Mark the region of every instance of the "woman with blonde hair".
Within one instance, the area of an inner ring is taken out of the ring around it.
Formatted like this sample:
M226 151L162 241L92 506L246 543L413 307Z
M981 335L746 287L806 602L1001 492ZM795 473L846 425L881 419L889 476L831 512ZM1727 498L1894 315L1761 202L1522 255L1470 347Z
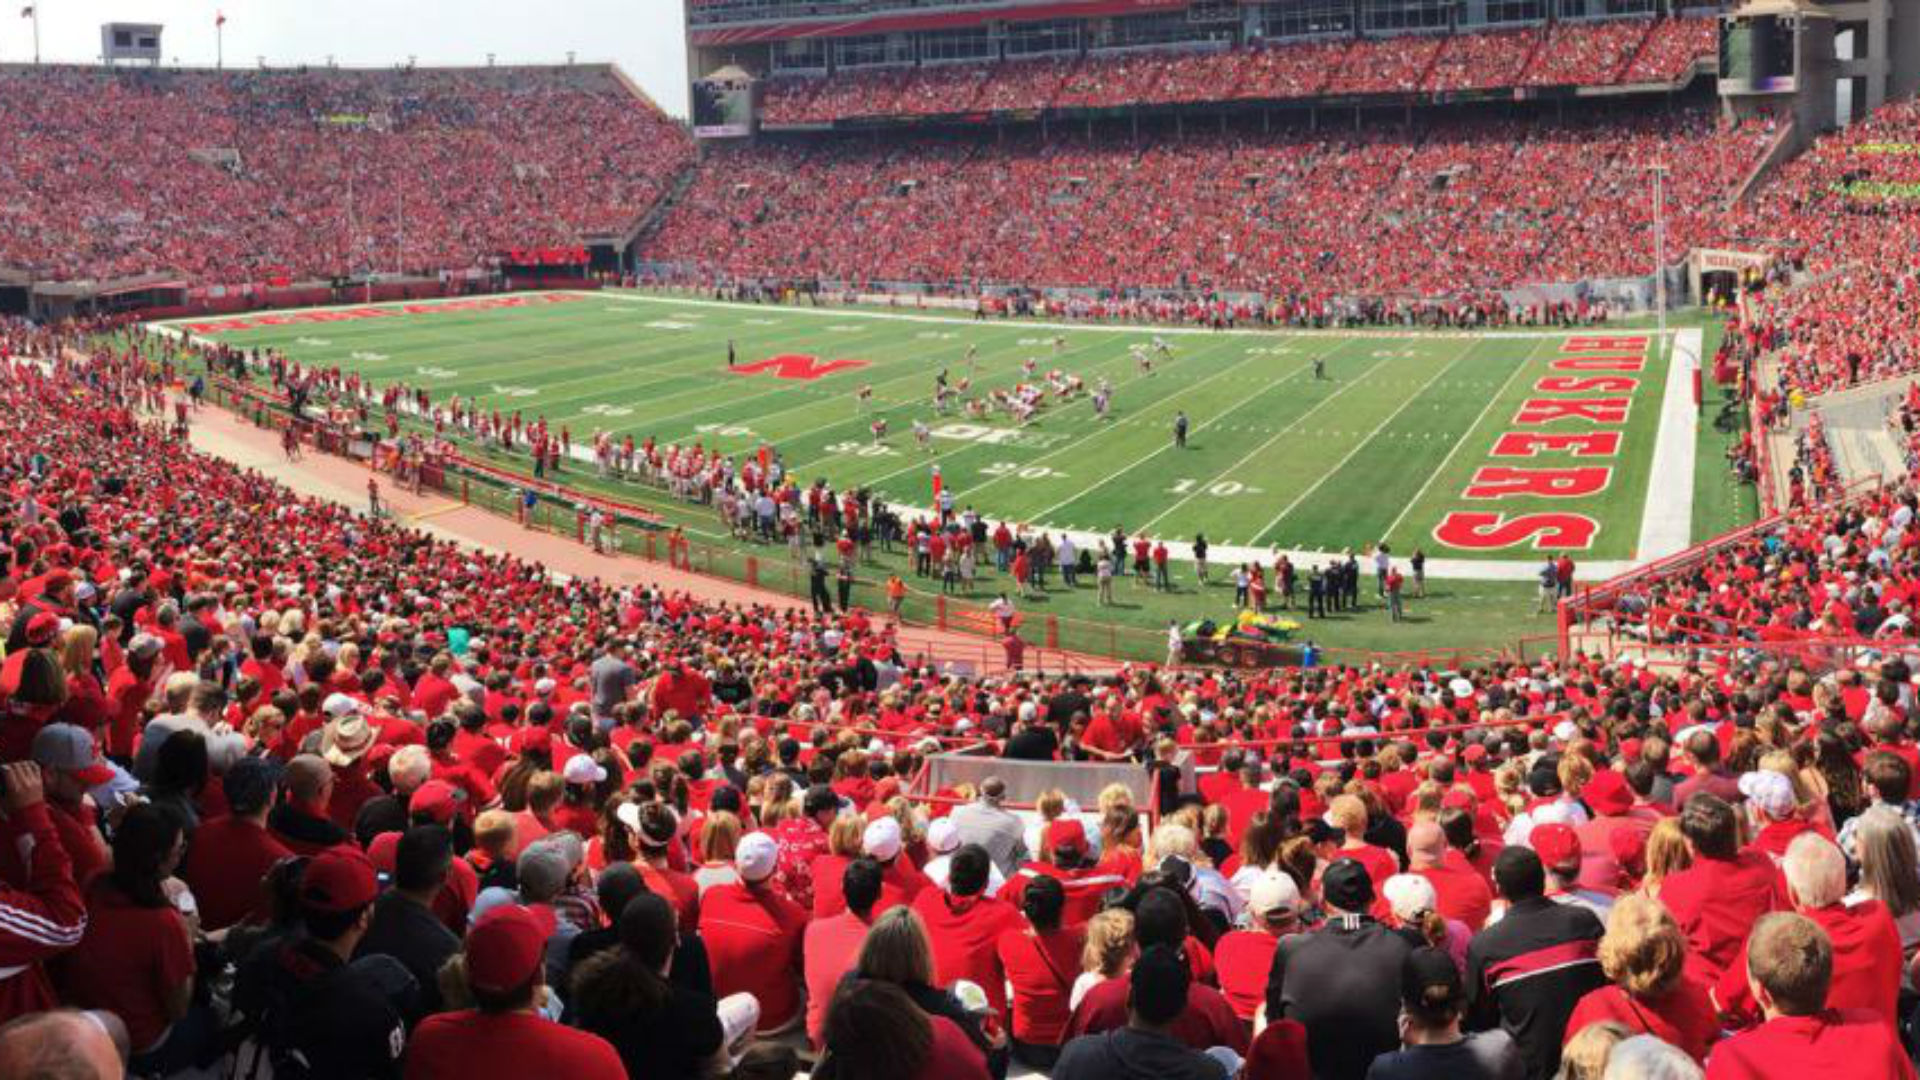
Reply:
M735 865L735 856L742 833L742 824L738 816L728 811L713 811L707 815L702 824L700 836L701 862L692 875L702 896L713 886L738 883L742 880Z
M1650 897L1658 897L1661 883L1669 876L1691 866L1692 856L1677 818L1664 816L1648 833L1645 846L1645 871L1639 891Z
M842 880L847 865L861 856L866 820L864 815L857 813L842 813L834 819L827 829L828 852L814 858L808 870L814 884L812 918L818 920L829 918L846 909Z
M1689 944L1679 925L1657 899L1632 893L1619 899L1611 910L1597 953L1603 970L1612 983L1583 996L1568 1020L1565 1037L1570 1038L1591 1022L1612 1021L1624 1025L1630 1032L1650 1034L1679 1048L1698 1063L1703 1061L1720 1028L1716 1009L1704 988L1683 974Z
M1104 809L1099 831L1101 844L1101 855L1096 868L1098 873L1118 875L1129 888L1138 880L1144 869L1140 816L1129 800L1118 802Z
M1562 1051L1561 1066L1554 1080L1604 1080L1609 1057L1614 1047L1632 1036L1632 1031L1618 1022L1602 1021L1587 1025L1569 1037Z
M1124 908L1115 907L1101 911L1087 924L1085 941L1081 957L1081 973L1074 983L1070 995L1070 1008L1076 1008L1089 989L1108 979L1120 977L1127 972L1138 953L1138 947L1133 935L1134 921L1132 913Z
M75 725L99 736L109 720L111 707L97 673L98 631L91 625L77 623L67 629L61 637L56 657L66 679L68 696L57 717L57 721Z

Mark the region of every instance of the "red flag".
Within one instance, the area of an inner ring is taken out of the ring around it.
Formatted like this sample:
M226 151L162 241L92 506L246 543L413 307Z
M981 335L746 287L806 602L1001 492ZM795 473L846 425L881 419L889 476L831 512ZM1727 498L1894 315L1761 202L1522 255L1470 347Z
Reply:
M217 11L216 16L216 28L223 27L227 20L223 12Z
M21 14L21 18L33 18L35 11L35 7L31 5L23 7Z

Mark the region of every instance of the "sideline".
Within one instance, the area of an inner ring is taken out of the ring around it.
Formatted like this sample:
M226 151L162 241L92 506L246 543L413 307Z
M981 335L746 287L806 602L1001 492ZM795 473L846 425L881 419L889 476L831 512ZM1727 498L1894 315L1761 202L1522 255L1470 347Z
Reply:
M1693 400L1694 378L1700 367L1703 333L1698 329L1684 329L1674 334L1654 451L1648 469L1647 489L1640 533L1634 551L1637 561L1659 560L1688 548L1691 538L1699 411Z

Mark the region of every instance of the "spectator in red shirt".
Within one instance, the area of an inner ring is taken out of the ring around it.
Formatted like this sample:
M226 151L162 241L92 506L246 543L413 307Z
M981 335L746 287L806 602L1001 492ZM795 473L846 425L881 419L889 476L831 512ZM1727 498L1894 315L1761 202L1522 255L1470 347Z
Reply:
M1703 793L1689 798L1679 820L1692 860L1690 867L1671 874L1661 882L1660 897L1689 939L1689 972L1706 985L1714 985L1734 960L1749 929L1760 915L1789 908L1785 885L1777 868L1763 853L1739 850L1739 829L1735 808L1718 797Z
M1902 952L1897 929L1884 904L1874 899L1851 905L1844 902L1848 882L1844 857L1835 843L1819 835L1803 834L1792 842L1781 864L1793 910L1817 924L1828 938L1831 955L1831 972L1826 1009L1877 1013L1890 1027L1901 1019L1897 1006L1902 976ZM1745 946L1740 956L1730 965L1712 991L1722 1013L1748 1023L1756 1022L1760 1011L1747 986Z
M817 1049L823 1045L822 1036L827 1007L842 978L856 967L859 954L873 921L873 908L881 892L881 869L872 859L854 859L846 866L841 882L847 910L826 918L816 918L808 924L803 939L803 970L807 996L806 1025L810 1043Z
M1684 973L1687 942L1673 918L1657 900L1642 894L1630 894L1615 902L1607 921L1607 930L1598 947L1599 961L1611 984L1589 992L1579 1001L1567 1023L1564 1039L1569 1041L1588 1025L1604 1021L1618 1022L1634 1032L1652 1035L1679 1048L1697 1062L1705 1062L1708 1048L1719 1035L1720 1023L1706 989Z
M251 755L236 762L224 777L224 790L230 813L203 823L196 832L180 873L196 898L202 930L219 931L244 920L260 906L263 882L274 864L292 853L267 829L267 819L283 769L275 760Z
M1214 947L1215 970L1220 989L1238 1016L1251 1022L1263 1003L1274 954L1281 939L1299 931L1299 913L1302 905L1298 885L1291 876L1276 869L1263 873L1252 885L1247 908L1249 928L1225 933Z
M769 830L780 850L773 886L789 899L804 908L813 909L814 879L812 864L815 859L828 853L828 829L839 812L839 799L828 785L816 785L808 788L803 800L801 815L783 820ZM824 1011L824 1000L819 1007Z
M163 645L159 638L144 633L133 637L126 650L124 663L110 673L106 690L110 716L107 737L108 754L124 764L132 762L138 733L143 727L145 708L155 689L160 671L160 656Z
M921 890L911 904L926 925L934 952L936 985L948 986L960 980L971 981L984 991L989 1005L1001 1017L1007 1016L1006 975L995 948L1001 936L1022 926L1021 916L1010 903L984 895L990 876L991 860L983 846L965 844L952 857L947 890L931 887Z
M1851 1080L1914 1080L1915 1067L1882 1017L1869 1012L1828 1009L1834 952L1825 932L1812 920L1794 913L1771 913L1759 919L1745 945L1749 991L1766 1019L1759 1027L1729 1039L1715 1049L1706 1071L1707 1080L1765 1080L1785 1076L1844 1076Z
M1458 921L1473 932L1485 926L1492 909L1492 892L1484 877L1473 868L1448 862L1446 836L1441 826L1431 821L1419 821L1409 828L1407 838L1409 872L1425 878L1433 885L1438 900L1437 911L1446 919Z
M777 864L777 844L763 832L743 837L735 854L741 883L714 886L700 899L700 933L707 945L717 997L750 992L760 1006L759 1035L783 1033L802 1021L801 985L803 936L808 920L807 912L778 893L769 883Z
M335 774L324 759L316 755L302 753L288 763L283 779L281 801L268 813L268 825L276 840L296 854L312 855L348 840L348 833L327 816L335 781Z
M862 852L880 864L883 871L882 895L875 908L876 917L895 905L911 905L923 890L933 888L929 881L905 854L905 838L899 821L890 815L875 818L867 824L862 837Z
M621 1080L628 1074L617 1051L601 1036L558 1024L539 1015L548 928L532 911L518 905L506 905L488 910L469 931L464 950L466 981L475 1001L475 1008L431 1016L422 1022L408 1041L405 1076L422 1080L443 1077L509 1077L548 1074L581 1080Z
M0 876L0 1024L28 1013L54 1008L58 1003L46 973L45 962L79 944L87 923L86 904L74 880L72 866L44 804L40 768L29 761L0 765L0 782L4 782L5 819L0 824L0 837L27 852L26 882L18 887Z
M1047 1071L1057 1059L1071 1012L1070 994L1078 973L1084 935L1077 929L1063 926L1065 891L1058 881L1046 877L1029 883L1021 902L1026 925L1004 932L994 946L1011 988L1012 1058L1034 1070Z
M133 1054L128 1070L137 1075L172 1073L196 1062L212 1032L211 1016L189 1023L195 965L189 923L176 907L181 891L171 879L186 849L186 834L182 822L164 807L145 802L130 809L123 817L113 839L114 868L94 882L87 893L87 931L78 946L55 966L62 1000L72 1006L110 1010L126 1022Z
M701 893L693 876L670 866L669 849L679 842L679 818L669 806L658 802L641 803L625 802L616 809L616 816L632 832L638 852L637 868L650 890L667 897L675 904L677 915L685 926L700 926Z
M1365 839L1369 817L1366 803L1356 795L1339 795L1330 801L1327 816L1332 825L1344 834L1337 858L1355 858L1367 871L1376 895L1380 894L1387 879L1400 872L1399 858L1391 850L1370 844Z
M1249 1046L1249 1030L1220 992L1202 984L1193 985L1184 1010L1172 1021L1171 1034L1192 1049L1201 1050L1223 1045L1244 1056ZM1160 944L1192 962L1183 950L1188 936L1187 905L1171 889L1155 886L1140 896L1135 913L1135 938L1141 952ZM1067 1039L1123 1028L1127 1023L1128 980L1124 977L1111 977L1090 988L1073 1011L1066 1034Z
M115 778L115 771L100 758L93 734L73 724L58 723L46 725L32 738L31 759L41 766L45 790L45 807L72 862L75 882L84 890L94 876L110 866L110 858L97 822L97 809L88 796L88 791Z

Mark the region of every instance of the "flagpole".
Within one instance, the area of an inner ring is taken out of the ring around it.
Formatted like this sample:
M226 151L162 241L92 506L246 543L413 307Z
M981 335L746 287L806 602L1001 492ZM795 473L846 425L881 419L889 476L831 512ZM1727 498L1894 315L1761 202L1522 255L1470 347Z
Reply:
M223 48L224 20L217 20L216 25L216 70L223 70Z
M41 62L40 31L40 4L37 0L31 9L33 26L34 52L34 63L37 67Z

